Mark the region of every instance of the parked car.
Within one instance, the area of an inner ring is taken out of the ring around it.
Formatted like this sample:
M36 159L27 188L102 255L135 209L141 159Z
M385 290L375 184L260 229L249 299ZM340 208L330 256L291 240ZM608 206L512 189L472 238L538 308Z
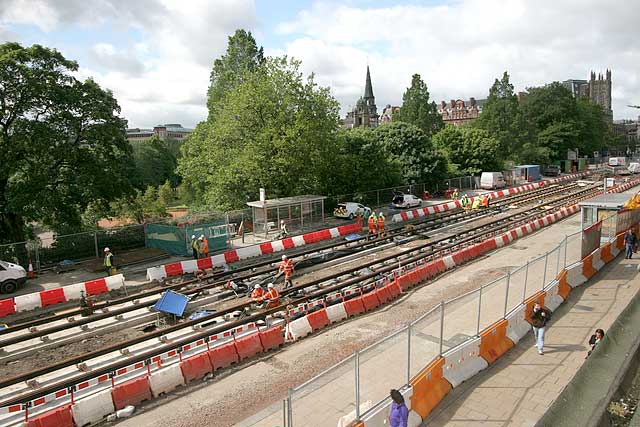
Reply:
M355 216L360 215L367 219L371 213L371 209L361 204L354 202L344 202L339 204L334 210L334 216L340 218L344 218L353 219Z
M421 206L423 200L411 194L396 194L392 200L391 206L394 208L409 208Z
M506 182L502 173L503 172L482 172L480 182L480 187L483 189L492 189L503 188L506 186Z
M548 165L543 169L542 174L545 176L552 177L550 176L556 177L560 175L561 171L559 166L557 165Z
M24 284L27 279L27 275L26 271L22 266L8 262L0 261L0 293L14 293L18 288L18 286Z
M640 163L635 162L631 162L633 163L630 163L627 169L628 169L628 171L635 174L636 173L640 173Z

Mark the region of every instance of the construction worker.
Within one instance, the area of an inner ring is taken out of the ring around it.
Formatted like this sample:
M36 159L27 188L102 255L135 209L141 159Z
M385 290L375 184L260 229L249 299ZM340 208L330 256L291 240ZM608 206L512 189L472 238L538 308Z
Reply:
M368 226L369 234L370 236L374 236L376 234L377 230L377 219L374 212L369 216L368 221Z
M454 189L454 190L452 194L452 200L457 200L459 195L458 190L459 189Z
M377 227L378 233L380 237L384 236L385 228L385 220L384 216L382 212L380 212L377 221Z
M115 267L113 259L113 255L108 247L104 247L104 260L103 264L106 272L108 276L115 274Z
M198 259L198 243L197 239L195 235L192 235L191 238L191 244L192 254L194 259Z
M86 296L84 290L80 290L80 306L83 311L81 315L86 316L93 314L93 302L90 296Z
M281 220L280 223L280 238L284 238L288 235L288 231L284 220Z
M203 254L201 254L205 257L208 256L209 248L208 241L204 234L200 236L200 238L203 244Z
M287 255L282 255L282 261L279 268L279 273L284 273L285 281L285 289L286 289L292 286L291 277L294 271L294 265L292 261L288 259Z
M481 203L481 198L478 196L476 196L473 200L473 202L471 208L472 209L474 210L479 208Z
M279 294L273 283L269 283L267 287L267 292L262 296L262 301L266 303L265 308L273 307L279 305Z
M483 195L481 199L481 207L484 208L488 208L488 204L489 204L488 200L488 196L487 195Z
M257 302L255 303L261 302L265 293L262 287L258 284L255 284L253 292L252 290L251 297L252 301Z
M491 198L489 194L487 197L486 208L490 208L489 207L491 201Z
M196 242L196 247L197 257L199 258L203 258L204 256L204 247L205 249L204 240L204 236L200 236Z

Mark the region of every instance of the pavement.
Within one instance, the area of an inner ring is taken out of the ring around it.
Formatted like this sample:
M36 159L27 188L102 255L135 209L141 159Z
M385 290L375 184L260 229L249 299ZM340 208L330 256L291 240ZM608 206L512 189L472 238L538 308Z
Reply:
M566 302L555 312L545 335L545 355L539 355L534 345L533 334L529 335L494 364L448 394L421 426L425 427L460 426L496 427L507 426L533 427L573 377L584 361L588 350L588 339L598 327L607 330L640 288L640 280L637 269L640 259L626 260L621 254L586 284L572 292Z

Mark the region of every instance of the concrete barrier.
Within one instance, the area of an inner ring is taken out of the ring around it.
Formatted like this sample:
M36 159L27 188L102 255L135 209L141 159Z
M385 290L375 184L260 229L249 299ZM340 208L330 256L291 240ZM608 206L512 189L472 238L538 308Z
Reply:
M546 294L545 301L545 306L551 310L554 311L565 301L559 293L559 280L555 280L549 284L545 289Z
M355 425L357 426L368 427L388 426L388 420L391 409L392 400L388 397L372 409L363 415L361 421ZM413 388L409 387L398 391L403 395L407 407L411 412L411 398L413 394ZM420 423L416 424L419 425L423 421L420 418Z
M525 315L526 305L519 305L506 316L507 324L506 336L516 345L531 329L531 325L525 320Z
M114 412L115 408L112 400L111 389L109 388L81 399L76 400L72 406L72 413L73 419L77 427L82 427L100 422L108 415Z
M149 377L149 383L153 397L156 398L162 394L170 392L180 386L184 385L185 381L182 373L180 364L175 363L151 373Z
M585 283L587 279L583 274L583 266L582 262L580 262L566 268L567 274L566 279L568 284L573 288L575 288Z
M344 303L339 303L327 307L326 310L329 319L331 323L338 322L347 318L347 313L344 306Z
M313 332L313 330L306 316L305 316L288 323L286 328L286 332L285 336L291 340L294 341L301 338L306 336Z
M488 362L480 356L480 347L481 339L478 337L467 341L461 345L449 351L445 352L442 356L444 359L443 376L454 388L480 371L488 367Z

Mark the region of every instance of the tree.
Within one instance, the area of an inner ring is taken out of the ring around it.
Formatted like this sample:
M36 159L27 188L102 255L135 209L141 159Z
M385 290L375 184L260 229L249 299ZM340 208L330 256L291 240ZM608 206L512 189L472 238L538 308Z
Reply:
M78 70L76 62L67 59L57 51L37 45L25 48L16 43L5 43L0 46L0 166L0 241L23 241L25 222L38 221L57 229L79 227L81 223L81 214L90 201L111 200L131 190L128 178L130 171L127 166L131 164L131 149L125 138L126 121L118 116L120 108L110 92L102 89L92 80L78 81L71 73Z
M227 93L244 80L246 73L256 70L264 61L263 52L263 47L258 48L256 42L251 33L239 28L234 34L228 38L228 45L226 54L215 60L210 77L210 85L208 91L208 99L207 104L210 117L214 117L216 113L216 109L223 104L221 102Z
M174 192L172 187L168 179L165 183L158 187L158 198L161 203L166 207L170 206L174 200Z
M444 155L435 150L430 140L421 129L416 126L403 122L393 122L375 129L375 133L383 150L388 158L402 171L403 182L410 184L421 183L434 184L445 178L447 174L447 163Z
M318 191L333 172L332 162L334 145L338 124L339 105L327 88L318 87L312 74L305 80L299 70L299 62L285 58L267 58L262 66L244 76L244 80L229 92L221 101L225 107L219 110L215 118L199 124L182 147L183 153L178 168L185 181L196 190L198 199L201 203L224 208L241 207L246 201L246 197L256 197L260 187L266 188L273 197L286 196Z
M168 180L175 185L177 184L176 180L175 169L177 165L177 159L169 150L164 141L160 140L156 135L147 140L137 141L131 141L135 166L135 173L131 180L137 189L144 189L148 186L152 186L156 187Z
M443 121L441 116L438 112L435 102L431 101L427 86L421 78L419 74L413 74L411 85L403 95L403 104L400 110L393 119L412 124L421 129L429 139L444 127Z
M485 130L466 126L460 127L449 125L435 135L433 141L434 145L446 155L452 170L455 174L468 175L477 175L484 171L498 171L502 169L502 164L499 153L500 149L498 141L494 138Z
M514 87L510 82L508 74L505 70L501 79L496 79L490 90L487 100L483 106L479 118L473 122L473 126L486 131L500 143L500 159L522 160L520 157L521 149L531 138L528 125L524 119L517 97L514 92Z

